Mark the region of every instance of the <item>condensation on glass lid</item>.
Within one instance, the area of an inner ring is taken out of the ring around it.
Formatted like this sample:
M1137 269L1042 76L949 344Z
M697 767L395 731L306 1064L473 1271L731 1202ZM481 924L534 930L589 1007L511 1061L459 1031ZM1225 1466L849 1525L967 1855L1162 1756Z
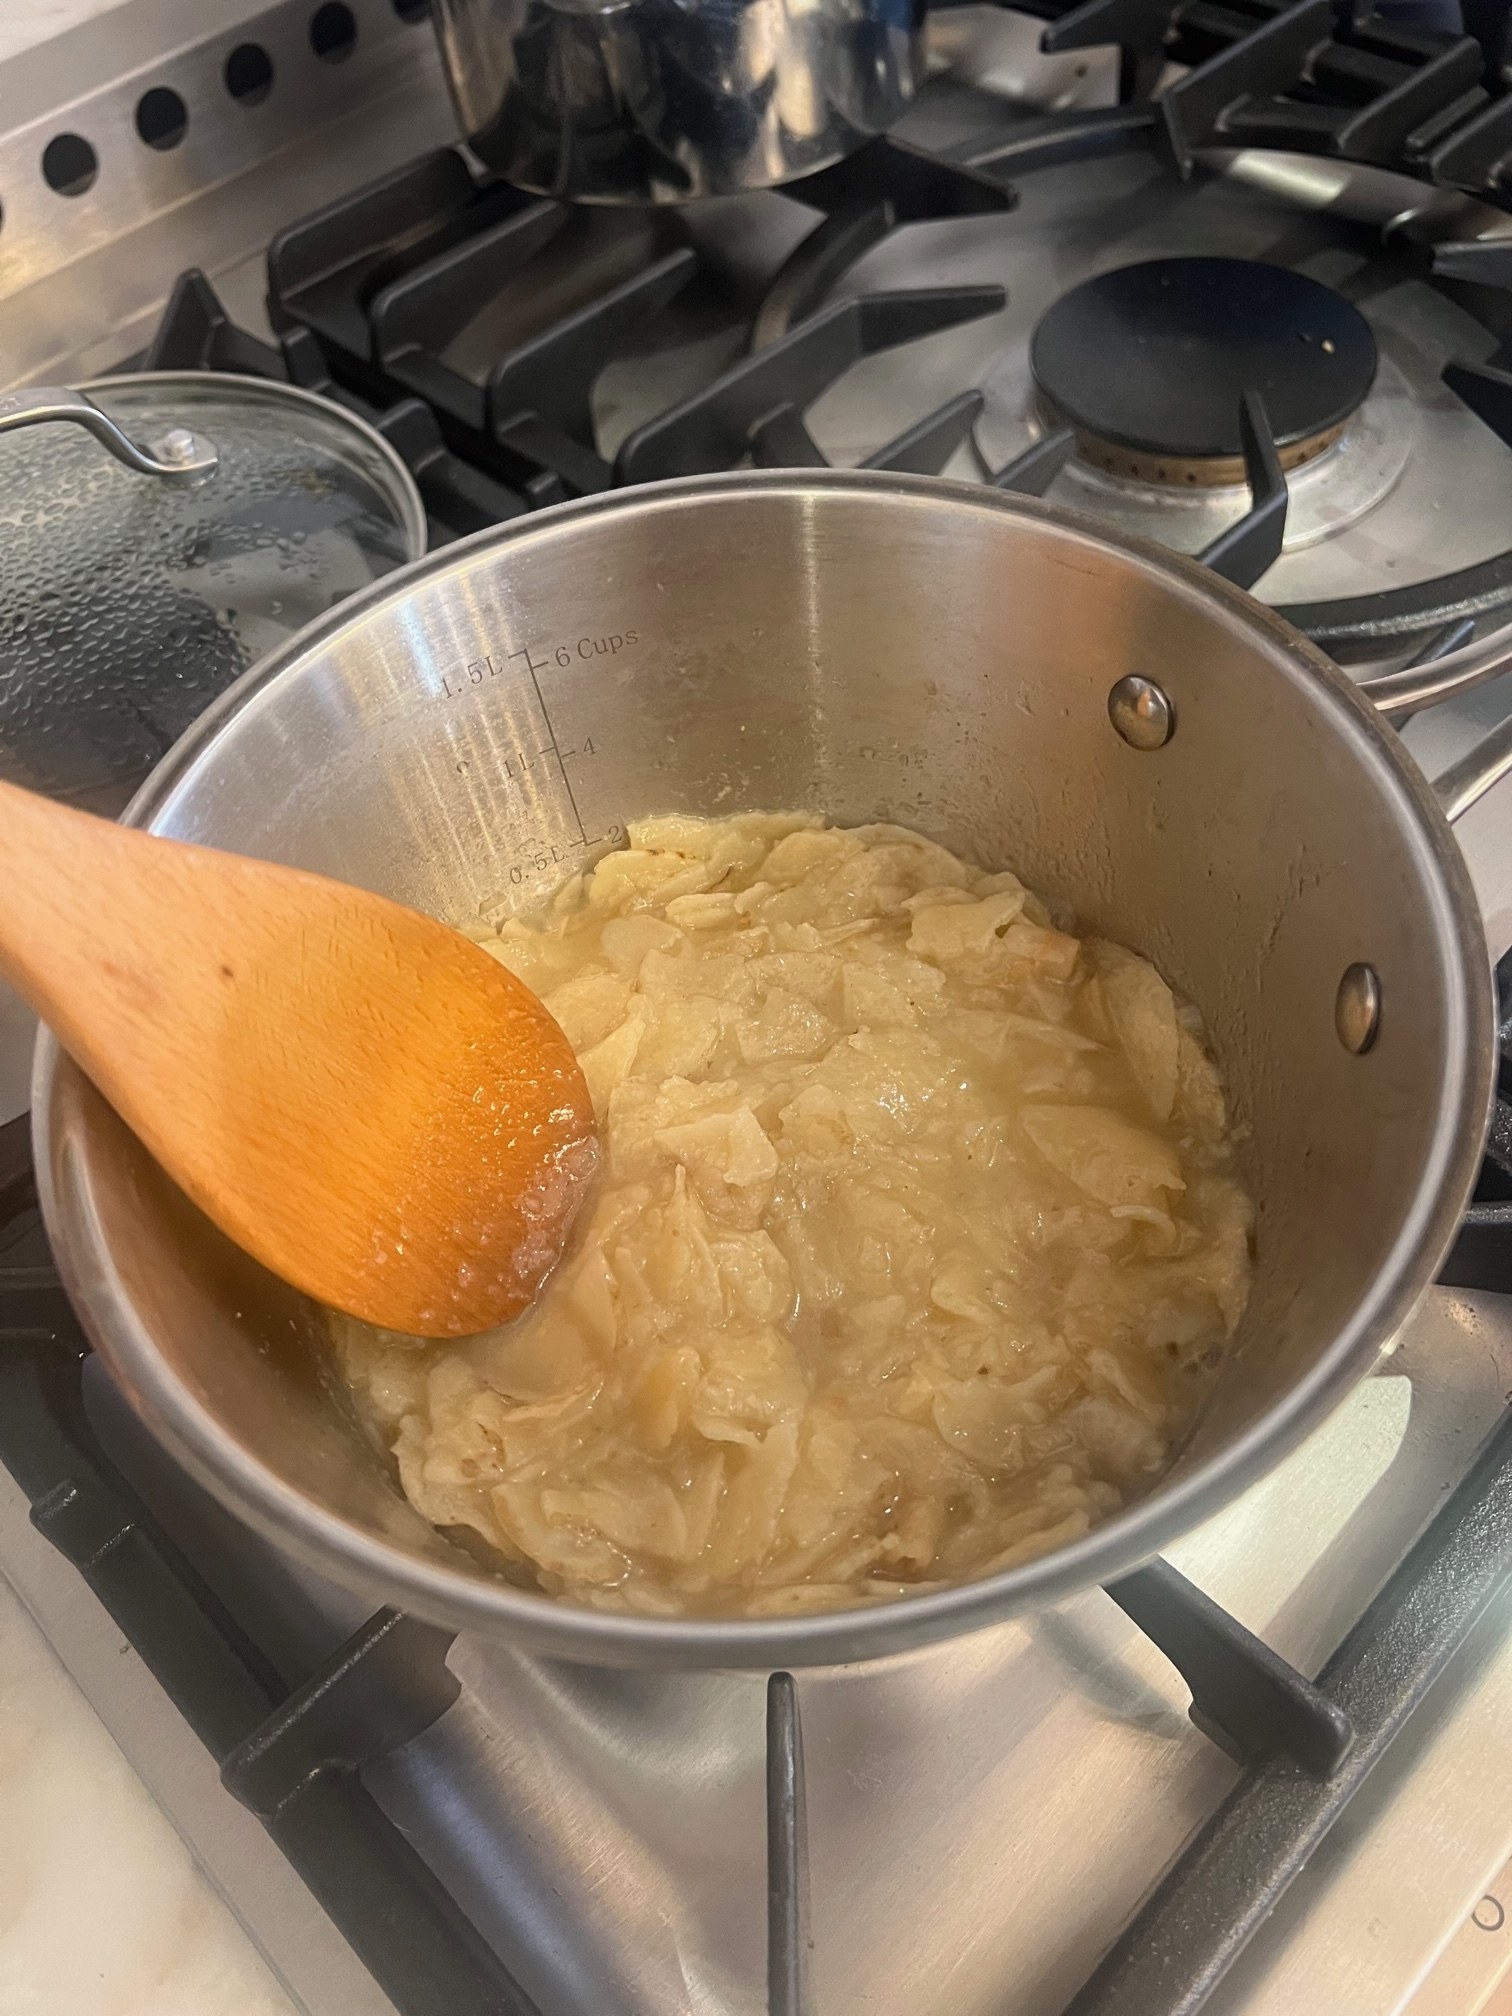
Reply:
M78 427L35 426L0 437L0 528L6 544L6 593L0 600L0 778L113 813L184 730L243 670L315 617L424 550L424 518L412 480L394 452L366 425L325 400L291 387L222 374L160 373L100 381L84 389L135 439L148 444L181 425L212 442L221 459L213 477L190 486L130 471Z
M1248 1296L1250 1204L1233 1168L1222 1087L1196 1016L1134 952L1065 931L1011 873L987 873L897 826L830 829L807 817L749 815L717 822L672 817L630 825L630 845L485 942L546 1003L578 1053L601 1130L606 1164L567 1255L530 1313L486 1336L431 1347L334 1319L337 1361L413 1505L523 1583L578 1604L650 1615L763 1616L882 1600L986 1574L1071 1540L1151 1486L1193 1416Z

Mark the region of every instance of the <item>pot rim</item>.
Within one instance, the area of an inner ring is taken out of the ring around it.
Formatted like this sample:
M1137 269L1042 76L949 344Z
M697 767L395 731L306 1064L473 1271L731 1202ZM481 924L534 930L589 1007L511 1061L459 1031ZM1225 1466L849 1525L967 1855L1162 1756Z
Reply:
M1139 538L1111 533L1083 514L965 482L864 471L739 471L602 493L485 530L386 576L299 632L229 687L162 759L123 815L124 823L147 828L233 715L337 636L471 554L552 539L603 514L762 492L874 492L1057 524L1141 562L1219 605L1235 623L1306 670L1384 764L1409 808L1438 879L1442 927L1453 942L1449 1082L1416 1198L1370 1291L1283 1401L1192 1473L1155 1489L1070 1544L988 1577L886 1602L778 1619L652 1618L582 1608L396 1548L298 1492L248 1454L170 1371L121 1286L73 1143L55 1134L61 1052L47 1029L39 1037L33 1081L33 1131L39 1198L60 1273L88 1333L153 1430L189 1472L263 1535L310 1567L449 1627L504 1637L542 1653L596 1665L751 1668L836 1664L887 1655L984 1627L1130 1571L1226 1504L1297 1445L1376 1358L1429 1285L1457 1229L1478 1169L1494 1083L1494 994L1482 920L1464 860L1427 780L1349 677L1274 612L1193 561Z

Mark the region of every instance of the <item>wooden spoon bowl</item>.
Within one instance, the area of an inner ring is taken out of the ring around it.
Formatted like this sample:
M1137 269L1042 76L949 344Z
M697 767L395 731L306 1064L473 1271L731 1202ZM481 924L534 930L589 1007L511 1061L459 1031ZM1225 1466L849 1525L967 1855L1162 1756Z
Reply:
M228 1235L271 1270L317 1300L382 1327L429 1338L470 1334L509 1320L530 1302L555 1263L598 1159L591 1100L568 1040L535 995L482 949L440 922L375 895L310 874L140 833L0 784L0 856L5 863L0 970L187 1194Z

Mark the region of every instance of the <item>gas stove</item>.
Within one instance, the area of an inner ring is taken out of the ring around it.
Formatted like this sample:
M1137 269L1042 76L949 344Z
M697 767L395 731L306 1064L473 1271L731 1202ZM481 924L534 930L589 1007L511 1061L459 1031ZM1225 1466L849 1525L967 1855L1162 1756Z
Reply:
M1281 1470L1155 1565L1049 1612L870 1668L762 1676L620 1674L562 1667L364 1608L239 1529L166 1461L122 1406L60 1297L36 1218L21 1119L0 1129L0 1562L308 2016L335 2010L833 2016L908 2009L924 2016L1257 2016L1266 2011L1468 2012L1512 1960L1512 1756L1502 1735L1512 1698L1512 1106L1499 1105L1480 1191L1447 1271L1371 1378ZM0 387L130 368L202 368L289 379L360 411L410 463L438 544L575 495L700 469L830 462L943 473L1049 497L1203 559L1285 611L1359 677L1425 662L1512 624L1512 225L1502 176L1512 139L1499 47L1420 26L1340 26L1326 0L1037 0L1032 12L955 8L933 19L933 81L895 134L786 190L658 213L576 210L492 183L456 144L420 7L397 1L191 10L172 0L133 0L3 68L4 103L30 109L0 140ZM1497 956L1512 946L1512 805L1497 792L1460 825ZM1406 736L1434 771L1508 710L1498 683L1412 721ZM20 1110L19 1040L0 1040L0 1122Z

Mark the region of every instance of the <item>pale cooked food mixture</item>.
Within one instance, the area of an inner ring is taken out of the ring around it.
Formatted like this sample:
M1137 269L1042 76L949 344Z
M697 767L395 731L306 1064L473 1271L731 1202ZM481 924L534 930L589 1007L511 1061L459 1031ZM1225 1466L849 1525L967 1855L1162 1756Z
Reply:
M521 1580L579 1603L656 1615L760 1615L843 1606L981 1576L1073 1539L1150 1484L1191 1414L1248 1294L1250 1205L1233 1171L1223 1094L1196 1020L1149 963L1114 944L1066 935L1011 873L986 874L898 826L831 829L799 816L652 820L532 917L508 921L488 947L543 997L579 1052L602 1128L607 1164L569 1252L533 1310L508 1328L460 1343L420 1344L336 1321L340 1364L425 1517L481 1536Z

